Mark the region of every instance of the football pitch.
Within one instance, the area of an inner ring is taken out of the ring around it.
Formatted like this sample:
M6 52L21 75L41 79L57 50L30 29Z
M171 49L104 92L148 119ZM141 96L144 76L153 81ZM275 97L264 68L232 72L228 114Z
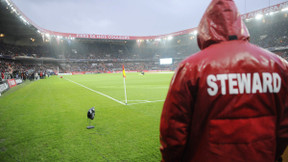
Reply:
M0 161L161 161L159 134L160 117L163 105L173 73L148 73L144 75L139 75L139 73L127 73L126 83L127 91L127 106L125 103L124 86L122 74L99 74L64 76L61 78L56 76L32 82L27 81L20 85L11 89L0 97ZM95 106L95 117L90 124L87 115L88 109ZM86 129L90 125L95 126L95 129Z

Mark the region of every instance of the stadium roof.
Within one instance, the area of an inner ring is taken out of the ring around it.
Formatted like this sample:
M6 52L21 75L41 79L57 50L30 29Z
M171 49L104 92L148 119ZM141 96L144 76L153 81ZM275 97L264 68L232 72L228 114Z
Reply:
M179 1L173 0L157 1L157 5L155 6L156 1L150 1L140 2L125 0L127 1L115 2L107 1L103 2L86 0L81 1L71 0L64 0L60 1L56 0L43 1L35 0L27 0L23 1L19 0L1 0L2 4L0 13L1 19L1 32L9 32L20 37L29 37L32 33L34 29L43 35L41 37L52 36L70 38L111 39L129 40L144 39L154 39L197 32L196 28L200 19L210 0L205 0L196 3L188 0ZM247 14L243 14L243 18L247 19L254 18L259 15L268 14L271 12L280 11L288 6L288 1L278 0L274 0L273 3L260 1L258 0L246 2L246 0L235 0L241 13L252 10L254 11ZM119 24L110 25L106 24L105 28L98 28L92 25L101 23L106 18ZM19 28L20 23L24 23L28 27L23 27ZM157 19L158 23L153 23L153 19ZM103 20L96 14L103 15ZM14 14L18 19L12 18ZM168 25L165 23L168 18ZM69 14L73 16L68 17ZM112 7L116 5L118 7ZM120 18L118 15L122 15ZM111 19L114 18L119 20ZM86 21L88 19L91 21Z

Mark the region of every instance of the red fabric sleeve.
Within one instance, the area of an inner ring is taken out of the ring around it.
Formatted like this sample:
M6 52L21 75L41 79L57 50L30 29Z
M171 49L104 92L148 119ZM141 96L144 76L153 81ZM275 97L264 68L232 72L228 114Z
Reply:
M285 85L281 86L285 89L283 101L284 101L284 109L282 109L278 110L279 117L277 133L277 141L276 156L276 160L278 160L281 156L285 150L288 144L288 84L287 86L288 80L287 71L288 67L286 65L286 72L284 72L285 74L281 76L287 76L284 78L282 78L282 82ZM280 105L279 107L281 107Z
M162 154L162 161L181 161L184 152L188 134L189 124L191 120L191 114L192 110L193 100L189 87L190 83L187 78L188 70L183 63L178 69L172 79L166 100L164 104L162 113L161 117L160 130L160 141L161 145L160 149Z

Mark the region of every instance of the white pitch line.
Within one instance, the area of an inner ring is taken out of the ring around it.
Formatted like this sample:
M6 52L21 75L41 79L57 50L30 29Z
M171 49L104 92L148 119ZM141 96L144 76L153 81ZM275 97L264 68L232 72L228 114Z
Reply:
M156 101L151 101L141 102L128 104L126 105L133 105L137 104L148 103L161 102L166 101L164 100L154 100ZM129 100L128 99L128 101L129 101Z
M107 95L95 90L89 88L83 85L73 81L66 78L63 79L65 79L76 84L89 90L96 93L108 98L119 103L123 105L127 105L126 104L112 97Z

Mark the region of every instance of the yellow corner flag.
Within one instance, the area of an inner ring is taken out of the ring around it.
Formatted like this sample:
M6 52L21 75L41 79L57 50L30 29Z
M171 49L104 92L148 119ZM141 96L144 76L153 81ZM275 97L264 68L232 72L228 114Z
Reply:
M126 75L124 65L122 65L123 73L123 77L126 78Z

